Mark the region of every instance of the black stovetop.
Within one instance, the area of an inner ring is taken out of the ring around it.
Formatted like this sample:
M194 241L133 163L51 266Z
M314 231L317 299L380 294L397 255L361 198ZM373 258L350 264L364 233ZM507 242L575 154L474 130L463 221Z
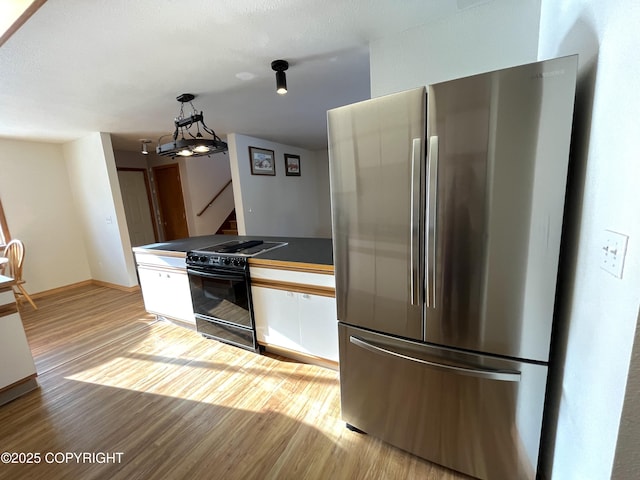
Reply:
M200 248L191 252L201 254L231 255L232 256L244 256L248 257L252 256L287 245L287 242L273 242L257 240L249 240L247 241L235 240Z

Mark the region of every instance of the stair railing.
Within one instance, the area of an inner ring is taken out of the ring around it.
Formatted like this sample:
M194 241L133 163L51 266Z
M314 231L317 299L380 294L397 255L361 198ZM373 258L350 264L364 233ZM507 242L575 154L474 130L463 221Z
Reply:
M202 215L215 201L230 184L231 186L232 180L229 180L222 188L219 192L215 194L215 195L207 204L197 215L198 217Z

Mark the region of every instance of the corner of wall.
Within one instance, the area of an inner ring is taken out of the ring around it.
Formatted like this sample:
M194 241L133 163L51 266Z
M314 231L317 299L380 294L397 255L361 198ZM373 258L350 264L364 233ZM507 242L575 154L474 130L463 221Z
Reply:
M63 149L71 188L80 215L92 279L126 287L137 285L132 255L125 252L122 236L122 221L126 223L120 194L114 195L115 191L119 189L113 151L109 134L96 132L64 145ZM116 206L116 195L119 200L120 208Z
M238 144L238 134L232 133L227 136L227 141L229 149L228 152L230 159L230 166L233 185L233 194L236 213L237 226L239 235L246 235L245 217L244 212L242 176L239 165Z

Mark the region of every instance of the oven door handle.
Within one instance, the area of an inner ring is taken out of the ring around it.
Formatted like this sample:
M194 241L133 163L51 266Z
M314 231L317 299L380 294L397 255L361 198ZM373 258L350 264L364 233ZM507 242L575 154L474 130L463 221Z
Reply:
M212 272L200 270L189 268L187 268L187 273L198 277L202 277L221 280L227 280L244 281L248 276L234 272L222 272L218 271L214 273Z

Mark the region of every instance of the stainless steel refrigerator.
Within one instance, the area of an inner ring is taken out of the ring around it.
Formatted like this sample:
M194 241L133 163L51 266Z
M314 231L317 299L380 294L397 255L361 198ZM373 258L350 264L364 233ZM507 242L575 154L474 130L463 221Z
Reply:
M577 55L452 80L328 111L330 178L339 339L342 417L350 428L358 429L426 459L482 479L534 479L536 474L547 377L577 69Z

